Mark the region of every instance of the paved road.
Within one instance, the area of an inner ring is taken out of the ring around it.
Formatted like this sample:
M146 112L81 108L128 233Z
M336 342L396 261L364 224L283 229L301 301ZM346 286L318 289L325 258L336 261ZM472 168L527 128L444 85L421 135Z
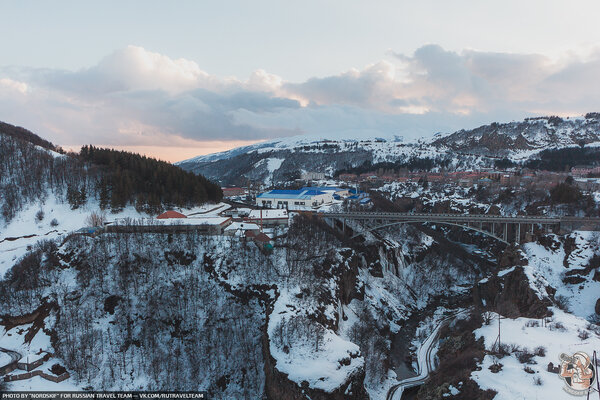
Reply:
M462 311L456 312L445 318L438 323L429 336L421 346L418 351L418 372L417 376L404 379L390 388L386 397L386 400L400 400L404 389L418 386L424 383L435 368L435 358L436 354L434 350L438 341L441 328L446 324L460 315L465 315L468 311L463 309Z

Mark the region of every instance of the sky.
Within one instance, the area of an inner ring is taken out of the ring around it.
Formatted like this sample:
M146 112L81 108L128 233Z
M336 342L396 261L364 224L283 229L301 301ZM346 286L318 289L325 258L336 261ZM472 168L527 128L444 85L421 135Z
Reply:
M499 2L473 0L423 1L280 1L102 1L0 1L0 120L23 126L65 148L76 149L85 143L137 151L172 162L263 140L306 134L327 138L377 137L403 136L408 140L497 121L508 121L536 115L580 115L590 111L600 111L600 31L596 21L600 8L598 1L506 0Z

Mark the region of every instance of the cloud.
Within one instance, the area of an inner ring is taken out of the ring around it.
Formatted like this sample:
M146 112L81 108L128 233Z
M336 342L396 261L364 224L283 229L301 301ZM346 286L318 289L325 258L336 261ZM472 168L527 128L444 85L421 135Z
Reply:
M0 78L0 91L6 94L13 92L17 94L26 94L28 89L28 85L26 83L6 78Z
M427 45L418 49L411 55L393 54L395 62L384 61L368 66L362 70L351 70L335 76L316 78L297 84L285 84L284 88L303 97L306 102L312 101L320 105L342 104L381 111L392 114L418 113L480 114L499 115L512 111L516 116L543 111L555 113L574 112L582 113L596 106L600 93L597 89L600 76L599 61L600 54L596 54L585 61L572 56L555 62L542 55L482 52L471 50L460 52L448 51L437 45Z
M60 144L84 144L185 146L191 141L211 141L257 140L308 133L324 136L384 136L402 135L410 138L477 125L497 120L516 119L535 114L583 113L594 110L600 102L600 53L593 53L585 58L571 55L562 59L552 60L542 55L481 52L473 50L449 51L437 45L425 45L409 55L396 54L360 69L353 69L331 76L311 78L304 82L288 82L282 77L258 69L246 79L216 76L202 70L195 61L175 59L134 46L129 46L105 57L97 65L77 71L7 67L0 67L0 119L23 125Z
M34 71L37 82L48 86L78 94L85 94L96 95L127 91L146 90L163 90L171 93L175 93L197 87L217 87L219 82L202 70L195 62L183 59L173 60L166 56L146 50L136 46L129 46L124 49L117 51L101 60L96 66L76 72L64 71Z

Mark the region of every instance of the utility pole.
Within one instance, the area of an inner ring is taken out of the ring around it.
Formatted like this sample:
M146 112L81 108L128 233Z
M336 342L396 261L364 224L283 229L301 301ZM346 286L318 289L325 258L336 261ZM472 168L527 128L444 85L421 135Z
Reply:
M500 353L501 349L501 317L499 313L498 315L498 350Z
M499 313L498 315L498 340L497 338L498 344L498 351L500 354L501 348L501 319L503 318Z
M500 354L501 352L501 319L503 318L498 312L498 336L493 346L492 344L492 350L496 343L497 343L497 354Z

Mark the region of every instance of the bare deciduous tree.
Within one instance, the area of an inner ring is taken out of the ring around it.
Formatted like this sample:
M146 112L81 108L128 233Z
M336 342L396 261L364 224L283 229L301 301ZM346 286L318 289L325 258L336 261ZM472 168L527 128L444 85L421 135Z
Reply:
M98 212L94 211L86 218L85 223L86 225L91 227L102 226L103 226L105 221L106 221L106 214L103 212Z

